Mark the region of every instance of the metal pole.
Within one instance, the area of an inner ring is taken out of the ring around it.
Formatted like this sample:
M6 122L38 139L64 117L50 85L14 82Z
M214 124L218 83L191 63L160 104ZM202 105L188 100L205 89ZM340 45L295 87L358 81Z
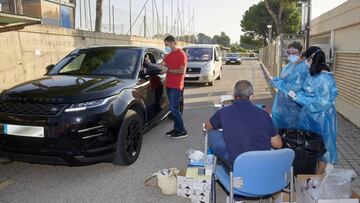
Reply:
M193 7L193 34L195 35L196 34L195 31L195 10Z
M115 33L115 28L114 15L114 5L112 5L112 19L113 31L114 35Z
M14 14L17 14L17 5L16 0L13 0L14 8Z
M111 0L107 1L109 2L109 33L111 33Z
M90 28L92 32L92 21L91 8L91 2L92 1L88 0L89 13L90 23Z
M80 19L80 23L79 28L81 29L83 24L82 17L82 5L81 0L79 2Z
M153 37L155 34L155 23L154 8L154 0L152 0L152 26L153 30L152 28L153 33Z
M143 25L144 27L143 26L144 32L144 36L146 39L146 17L144 14L143 21Z
M189 21L188 30L190 36L191 34L191 13L190 2L188 5L188 17Z
M169 31L168 28L168 16L166 16L166 33L167 35Z
M162 0L162 34L164 35L165 34L165 30L164 23L165 23L164 12L165 8L164 7L164 0Z
M184 35L185 23L185 11L184 4L184 0L182 0L182 11L183 15L182 18L183 16L182 21L182 28L181 35L183 36Z
M132 9L131 4L131 0L129 0L129 9L130 15L129 13L130 25L130 36L132 36L132 19L131 15Z
M85 22L85 31L87 28L87 9L86 0L83 0L84 4L84 12L85 18L84 16Z
M170 29L172 32L173 28L173 0L171 0L171 17L170 21L171 23L171 27ZM172 34L171 32L170 34Z
M311 0L308 0L307 7L308 11L307 16L307 26L306 31L307 29L306 44L306 49L308 49L310 44L310 29L311 13Z

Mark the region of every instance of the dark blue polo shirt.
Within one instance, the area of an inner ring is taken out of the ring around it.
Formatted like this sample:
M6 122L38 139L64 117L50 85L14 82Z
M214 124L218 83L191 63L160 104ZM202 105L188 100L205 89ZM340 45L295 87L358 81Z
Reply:
M210 121L211 124L214 129L223 129L225 144L230 156L230 161L234 161L237 156L247 151L270 150L271 148L271 138L277 135L277 132L272 122L270 115L264 110L254 105L248 100L236 100L232 105L222 108L214 114Z

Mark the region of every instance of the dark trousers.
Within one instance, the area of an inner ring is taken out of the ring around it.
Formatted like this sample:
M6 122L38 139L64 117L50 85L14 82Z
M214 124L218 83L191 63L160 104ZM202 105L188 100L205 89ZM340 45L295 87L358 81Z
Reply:
M179 132L184 132L185 130L184 124L183 123L182 114L180 111L180 105L179 107L181 97L182 95L182 91L178 89L174 88L167 88L167 93L169 101L170 109L172 116L173 114L174 125L174 129Z
M213 153L217 158L217 160L229 170L232 170L233 161L231 161L229 153L226 147L226 144L223 136L223 132L221 131L216 130L212 130L208 132L208 142L209 146L213 152Z

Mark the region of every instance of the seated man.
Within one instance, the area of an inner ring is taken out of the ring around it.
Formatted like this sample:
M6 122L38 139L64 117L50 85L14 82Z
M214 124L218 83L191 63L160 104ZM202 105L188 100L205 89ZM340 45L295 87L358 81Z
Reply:
M210 132L208 133L209 145L214 153L228 168L232 168L233 163L237 156L247 151L270 150L273 148L282 148L282 139L278 134L272 122L270 115L264 110L251 103L251 99L253 94L253 88L250 82L242 79L235 84L234 93L234 97L235 101L232 105L224 107L219 110L206 122L205 127ZM223 131L216 131L219 129L223 129Z

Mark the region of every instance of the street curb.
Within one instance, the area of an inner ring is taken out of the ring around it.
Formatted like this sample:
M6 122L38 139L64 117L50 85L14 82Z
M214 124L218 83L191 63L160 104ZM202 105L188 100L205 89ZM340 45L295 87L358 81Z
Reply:
M274 96L275 98L276 92L275 88L271 85L270 80L270 75L268 70L264 64L260 61L259 62L259 63L263 73L268 86L271 94L272 94L273 98Z

